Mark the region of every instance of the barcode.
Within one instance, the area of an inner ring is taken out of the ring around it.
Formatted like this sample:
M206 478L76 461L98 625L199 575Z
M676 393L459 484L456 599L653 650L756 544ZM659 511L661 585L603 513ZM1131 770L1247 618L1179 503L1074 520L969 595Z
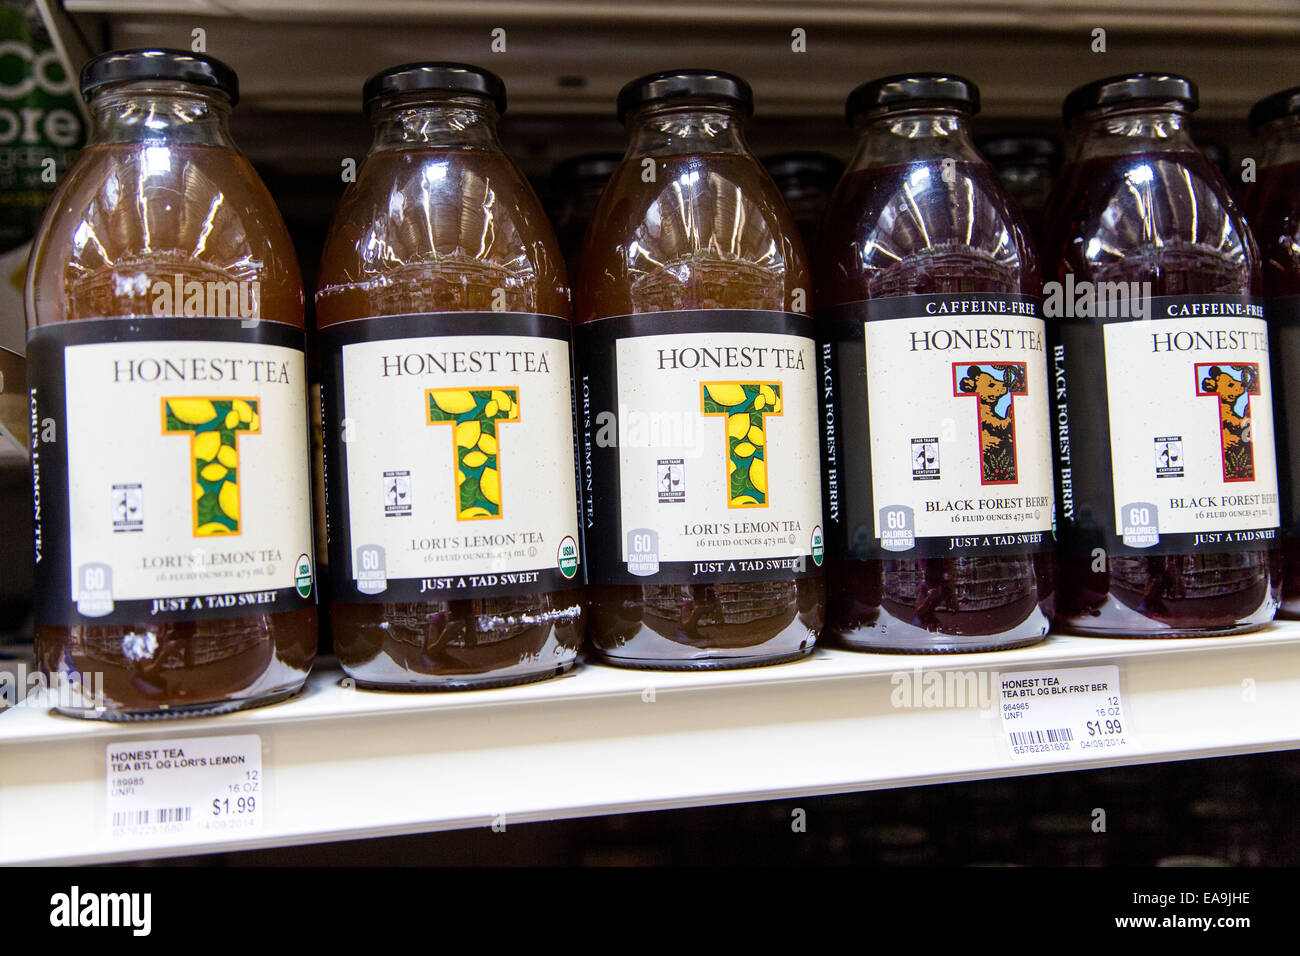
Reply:
M112 827L144 826L159 824L177 823L191 821L192 807L181 807L126 811L115 811L112 816Z
M1018 732L1010 732L1009 736L1012 744L1018 746L1072 741L1074 737L1072 729L1068 728Z

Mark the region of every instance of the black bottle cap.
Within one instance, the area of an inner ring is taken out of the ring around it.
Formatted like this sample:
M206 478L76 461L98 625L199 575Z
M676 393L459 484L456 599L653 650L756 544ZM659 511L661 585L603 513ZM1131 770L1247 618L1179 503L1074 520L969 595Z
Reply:
M507 105L505 84L499 76L489 70L466 64L450 62L418 62L398 65L381 71L368 79L363 86L363 102L366 109L379 99L400 94L423 91L432 91L483 96L493 101L498 114L504 114Z
M550 178L554 185L588 181L604 181L611 177L623 158L623 154L611 152L582 154L562 161L554 166Z
M1063 115L1067 124L1080 114L1093 109L1143 100L1182 102L1189 110L1195 110L1199 104L1197 87L1190 79L1176 74L1153 72L1139 72L1110 77L1088 83L1075 89L1063 101Z
M833 185L844 172L845 164L837 157L824 153L812 151L796 151L768 156L761 160L774 180L790 177L806 177L812 179L818 179Z
M1256 134L1263 125L1286 116L1300 114L1300 87L1292 87L1261 99L1250 110L1248 122L1252 135Z
M847 97L845 111L847 120L851 125L862 112L883 108L907 108L923 105L933 105L957 109L973 115L980 110L978 87L971 81L955 74L922 72L888 76L867 82L854 89Z
M617 99L617 112L620 123L632 111L648 104L665 101L698 99L703 101L726 100L740 106L748 117L753 111L752 89L746 81L735 75L719 71L699 69L687 69L653 73L629 82L620 92Z
M984 155L991 160L1008 161L1030 161L1039 159L1055 162L1059 160L1062 154L1062 146L1059 140L1053 136L1031 135L999 135L984 137L977 140L977 146Z
M160 48L144 48L106 52L91 59L83 66L80 77L80 88L83 98L88 100L102 87L117 83L141 80L156 80L177 81L219 90L229 98L232 106L238 102L238 81L236 73L222 61L206 55L180 50Z

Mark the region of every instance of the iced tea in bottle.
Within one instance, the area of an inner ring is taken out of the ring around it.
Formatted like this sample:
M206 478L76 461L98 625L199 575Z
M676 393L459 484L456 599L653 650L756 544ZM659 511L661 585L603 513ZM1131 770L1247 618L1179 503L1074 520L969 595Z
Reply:
M1283 576L1280 615L1290 618L1300 617L1300 497L1294 483L1300 479L1300 409L1295 406L1300 375L1300 86L1274 94L1259 101L1250 112L1251 131L1263 139L1264 153L1255 182L1246 187L1242 203L1261 256L1263 293L1270 328L1272 368L1276 370L1274 406L1277 423L1276 439L1282 511Z
M619 95L619 115L629 130L630 149L601 199L583 249L577 299L578 413L585 537L589 554L590 629L596 649L610 663L653 668L736 667L791 659L810 652L823 622L825 599L817 431L815 345L809 316L809 273L798 231L768 174L749 150L742 131L753 102L748 84L729 74L691 69L651 75L629 83Z
M920 73L888 77L859 86L849 97L846 111L860 138L856 154L834 194L818 242L817 301L822 351L827 500L829 634L852 648L916 652L984 650L1033 644L1047 633L1053 505L1044 324L1039 305L1040 275L1024 222L990 166L972 146L968 120L978 107L978 91L971 81L949 74Z
M1045 252L1045 308L1055 334L1050 361L1061 568L1057 623L1067 630L1105 636L1161 637L1229 634L1258 628L1273 618L1279 598L1278 499L1268 333L1261 299L1259 257L1250 232L1218 172L1195 147L1188 130L1198 91L1188 79L1172 74L1138 73L1096 81L1071 92L1063 106L1071 138L1070 162L1053 197Z
M87 63L80 81L93 120L90 140L60 184L36 238L26 289L36 516L36 652L41 668L59 683L56 705L67 713L116 719L222 712L287 696L302 686L316 650L301 280L290 239L269 194L229 136L229 113L237 98L236 74L214 58L179 51L142 50L108 53Z
M573 666L583 635L570 357L571 341L569 289L561 253L537 197L498 143L495 122L505 107L505 85L489 71L453 63L416 63L387 69L368 80L363 93L373 132L372 147L341 202L326 241L315 300L323 353L327 495L332 594L331 627L339 663L361 686L412 690L512 684L553 676Z

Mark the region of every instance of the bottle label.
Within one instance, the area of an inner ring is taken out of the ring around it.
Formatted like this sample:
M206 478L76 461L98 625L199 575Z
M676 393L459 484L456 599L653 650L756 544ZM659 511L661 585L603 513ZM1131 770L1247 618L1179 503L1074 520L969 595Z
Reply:
M1044 324L1037 299L1020 295L971 293L901 296L846 304L819 312L824 338L821 348L822 433L828 480L825 508L829 541L834 554L861 559L912 557L970 557L1042 551L1052 545L1053 505Z
M1276 432L1276 445L1282 528L1289 535L1300 536L1300 494L1294 483L1300 477L1300 410L1289 413L1286 406L1289 390L1293 401L1300 397L1295 391L1300 381L1300 295L1269 300L1265 306L1272 346L1271 361L1279 383L1278 393L1274 395L1274 410L1277 415Z
M1059 322L1052 348L1053 417L1062 546L1067 553L1137 555L1258 550L1276 537L1280 519L1268 334L1262 302L1246 296L1190 295L1142 298L1131 313L1149 318Z
M601 584L744 582L816 575L823 560L817 428L815 346L811 320L806 316L765 310L697 310L641 314L603 319L579 326L574 334L579 365L578 406L586 544L592 556L590 579Z
M61 626L232 618L283 612L311 606L315 598L308 469L305 365L302 331L278 322L247 323L214 317L78 320L38 327L28 337L36 573L36 619L39 624Z
M327 327L320 333L326 364L323 393L329 549L334 600L363 603L537 594L581 585L569 323L558 317L534 314L457 312L390 316L352 321Z

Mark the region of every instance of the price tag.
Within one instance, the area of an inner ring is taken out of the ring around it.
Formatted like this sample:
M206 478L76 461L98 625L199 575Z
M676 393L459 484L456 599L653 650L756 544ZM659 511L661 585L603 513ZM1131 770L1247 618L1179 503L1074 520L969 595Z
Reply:
M209 838L222 833L243 834L262 828L264 784L261 741L258 735L179 738L163 740L130 740L107 745L107 803L106 822L113 838L139 842L184 842L197 836Z
M1013 761L1042 762L1093 756L1108 756L1132 748L1134 741L1123 711L1118 666L1104 665L1006 673L1000 675L999 706Z

